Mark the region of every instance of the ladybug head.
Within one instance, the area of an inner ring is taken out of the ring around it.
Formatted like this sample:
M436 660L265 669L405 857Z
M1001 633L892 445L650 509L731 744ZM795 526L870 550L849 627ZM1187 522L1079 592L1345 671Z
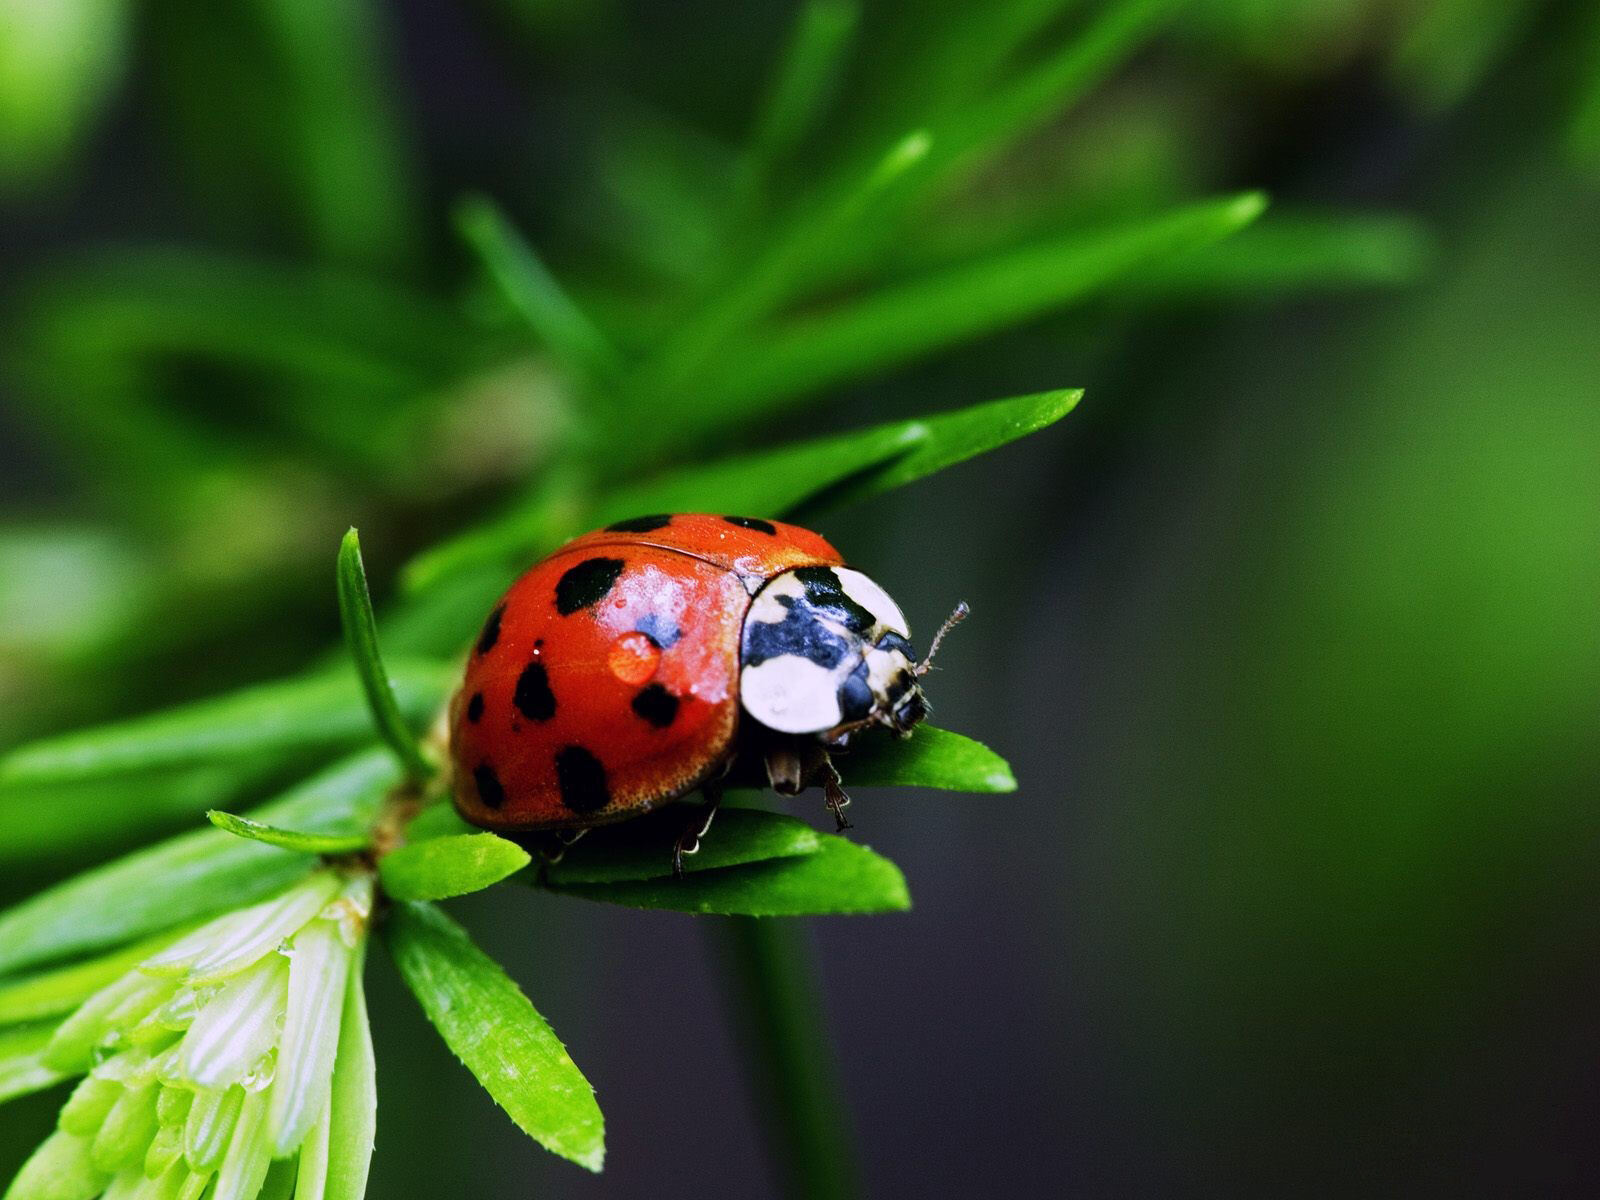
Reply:
M774 577L754 596L742 634L740 688L744 711L776 732L815 736L834 744L855 730L875 724L885 725L904 737L930 711L919 682L932 656L920 660L909 642L906 619L889 595L865 574L845 567L802 567ZM934 639L934 649L950 625L966 614L963 605Z

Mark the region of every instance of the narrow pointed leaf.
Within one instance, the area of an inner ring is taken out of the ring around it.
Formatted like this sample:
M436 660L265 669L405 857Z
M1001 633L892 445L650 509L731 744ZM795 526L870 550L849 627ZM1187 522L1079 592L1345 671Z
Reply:
M578 376L610 377L616 374L620 363L616 351L498 208L485 197L470 197L456 208L456 229L475 254L505 302L550 352Z
M347 981L327 1122L327 1165L321 1200L364 1200L375 1140L378 1098L374 1052L364 991L362 958L358 956Z
M1086 298L1146 264L1205 245L1248 225L1265 207L1263 196L1249 193L1099 230L1075 233L880 289L855 302L752 332L718 372L708 374L694 397L675 418L677 430L706 428L730 411L746 419L796 395L841 383L1035 318Z
M1080 390L1063 390L984 403L955 411L900 421L668 472L617 488L581 518L582 527L597 527L619 519L655 512L720 511L772 516L802 516L890 490L1047 427L1071 411L1081 397ZM531 525L515 512L424 554L407 569L407 576L425 583L446 571L499 564L499 578L548 548L545 524Z
M811 854L686 875L683 879L666 878L632 882L555 885L555 890L582 898L638 908L657 908L689 913L756 916L794 916L891 912L910 908L910 899L902 873L893 863L867 848L833 835L819 835L820 847Z
M672 873L672 850L677 837L695 815L693 805L679 804L642 817L589 831L583 838L567 849L560 862L544 867L543 878L555 885L620 882L670 877ZM780 858L800 857L818 851L822 837L804 822L782 814L760 810L724 807L716 816L697 853L684 857L685 872L694 873ZM532 883L537 879L531 872L526 878Z
M358 852L367 846L370 840L366 834L323 834L278 828L250 818L216 810L206 812L207 819L216 827L235 836L306 854L321 855L338 855Z
M491 833L481 832L415 841L382 857L379 872L383 888L392 899L403 901L437 900L468 894L491 886L527 866L532 859L528 852L514 842Z
M41 1055L55 1031L54 1022L43 1022L0 1029L0 1103L52 1086L66 1077L45 1064Z
M343 538L337 560L337 595L345 641L378 733L394 753L412 780L421 781L432 775L432 767L422 756L416 736L407 725L381 657L374 615L362 560L357 529L351 528Z
M58 885L0 913L0 974L100 949L262 899L307 873L317 862L311 857L208 829L169 840ZM368 828L385 793L397 782L398 774L388 754L373 749L335 765L253 814L258 820L316 831L350 833Z
M907 738L865 736L855 740L848 753L838 755L835 761L848 786L905 786L980 793L999 793L1015 791L1018 784L1007 762L981 743L959 734L924 725Z
M786 156L814 127L836 84L861 16L857 0L806 0L797 16L792 33L752 131L746 167L758 179L772 163Z
M245 754L351 747L372 739L371 719L357 681L342 673L307 677L256 686L216 698L146 716L27 744L0 757L0 785L102 778L133 770L209 762ZM413 661L394 664L389 675L405 718L419 726L432 717L450 685L455 670L433 662Z
M450 1048L522 1130L554 1152L594 1171L600 1170L604 1154L603 1121L592 1090L550 1028L504 971L473 944L465 932L432 904L397 904L386 928L389 947L406 982Z

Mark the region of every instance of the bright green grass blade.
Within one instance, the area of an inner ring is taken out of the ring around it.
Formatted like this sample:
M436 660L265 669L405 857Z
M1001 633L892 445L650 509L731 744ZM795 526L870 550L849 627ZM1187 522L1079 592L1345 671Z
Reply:
M169 840L52 887L0 914L0 975L100 949L259 900L305 874L316 863L313 858L209 829ZM399 779L391 757L372 749L339 763L252 814L258 821L319 832L354 834L368 828L384 795Z
M0 1103L52 1086L67 1077L45 1065L42 1060L42 1052L55 1032L56 1022L46 1021L0 1030Z
M645 816L592 830L566 850L560 862L544 867L543 878L553 886L622 882L669 877L672 873L672 851L676 838L696 816L694 804L674 804ZM716 816L697 853L684 857L685 871L692 873L814 853L821 847L821 838L810 826L795 818L763 810L724 807ZM532 872L523 877L530 883L539 881Z
M383 890L395 901L439 900L480 891L516 873L532 861L528 852L516 843L490 832L442 836L413 842L384 856L378 867Z
M433 767L423 758L416 736L406 723L381 657L375 619L362 560L357 529L351 527L343 538L337 560L337 595L345 642L377 730L413 781L421 782L433 774Z
M615 349L492 201L475 195L458 204L455 215L456 230L475 254L504 302L550 352L578 378L610 378L617 374L621 362Z
M1269 299L1287 291L1314 290L1320 293L1346 288L1398 286L1414 283L1433 265L1435 244L1425 227L1410 217L1386 214L1274 212L1270 217L1240 231L1236 236L1146 264L1114 289L1117 294L1142 298L1205 298L1216 295Z
M50 858L57 855L86 856L129 843L154 830L167 831L211 807L233 806L236 801L260 795L265 787L290 776L277 755L234 759L65 782L0 783L0 864Z
M386 928L388 945L405 981L450 1048L522 1130L554 1152L594 1171L600 1171L604 1153L603 1120L592 1090L550 1028L513 981L470 940L467 933L431 904L397 904Z
M138 942L124 949L83 962L0 983L0 1025L37 1021L44 1018L64 1016L97 991L176 940L181 933L174 931Z
M363 981L365 946L352 966L347 984L328 1114L328 1160L322 1195L323 1200L364 1200L376 1132L377 1095L375 1061Z
M1249 224L1265 209L1265 199L1258 193L1247 193L1093 231L1075 233L877 290L858 301L752 333L675 417L674 433L685 438L726 420L731 411L744 421L793 397L914 360L932 352L986 335L1078 302L1148 265L1223 238Z
M854 741L848 752L837 755L834 760L847 786L904 786L981 793L1002 793L1015 791L1018 784L1007 762L984 745L962 735L923 724L907 739L867 734Z
M216 698L125 721L30 743L0 757L0 785L104 778L129 771L207 762L239 755L348 747L370 739L372 724L357 681L342 673L304 677L256 686ZM410 661L393 663L389 676L405 718L419 726L431 718L445 695L454 671L433 662Z
M303 854L327 856L356 853L366 847L370 840L366 833L342 834L327 834L285 829L263 823L250 818L216 810L210 810L205 815L214 826L232 835Z
M745 168L753 182L762 178L771 164L787 156L816 125L835 88L861 18L858 0L806 0L797 16L790 38L752 129Z
M705 511L771 516L802 515L901 486L1048 426L1072 410L1082 392L1059 391L986 403L963 410L879 426L707 464L673 470L642 481L619 485L585 513L572 532L647 513ZM504 579L550 548L548 523L527 521L515 511L418 557L406 570L407 585L422 588L470 569L489 572L502 588Z
M639 411L651 413L651 424L638 427L629 449L635 454L647 453L670 442L684 415L680 408L693 412L702 405L689 402L704 376L722 358L731 339L783 306L807 285L817 259L875 208L878 198L926 158L930 145L927 133L919 130L905 136L883 153L869 169L805 211L755 261L739 271L698 311L687 316L657 354L625 382L630 404Z
M757 916L793 916L893 912L910 908L910 900L902 873L893 863L867 848L831 835L818 834L819 848L810 854L685 875L684 879L664 878L633 882L555 885L555 890L582 898L638 908L656 908L690 913Z
M811 513L843 506L906 485L1041 430L1058 421L1073 410L1083 395L1081 390L1069 389L988 402L906 423L905 432L920 431L905 453L882 461L879 465L850 473L783 512L804 521Z

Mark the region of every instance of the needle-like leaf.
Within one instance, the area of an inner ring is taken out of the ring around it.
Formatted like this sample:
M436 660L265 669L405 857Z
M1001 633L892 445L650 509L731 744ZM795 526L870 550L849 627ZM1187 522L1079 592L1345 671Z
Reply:
M357 529L350 528L342 540L337 562L337 594L345 640L378 732L394 753L412 780L420 782L432 774L433 769L423 756L415 735L406 724L389 677L384 668L378 642L376 624L362 560Z

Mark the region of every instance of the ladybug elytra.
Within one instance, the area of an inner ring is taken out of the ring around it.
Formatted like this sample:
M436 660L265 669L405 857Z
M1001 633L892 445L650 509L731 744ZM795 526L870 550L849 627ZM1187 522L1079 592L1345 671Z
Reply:
M699 514L636 517L577 538L532 567L514 583L485 622L450 710L454 799L463 818L497 831L581 830L638 815L700 788L708 800L676 845L674 867L696 849L720 797L721 782L737 761L755 764L775 791L790 796L819 783L841 829L848 800L828 754L860 730L879 725L905 737L929 712L919 681L931 658L918 660L901 610L881 587L845 562L824 538L800 527L753 518ZM965 611L961 605L932 645Z

